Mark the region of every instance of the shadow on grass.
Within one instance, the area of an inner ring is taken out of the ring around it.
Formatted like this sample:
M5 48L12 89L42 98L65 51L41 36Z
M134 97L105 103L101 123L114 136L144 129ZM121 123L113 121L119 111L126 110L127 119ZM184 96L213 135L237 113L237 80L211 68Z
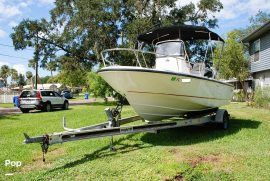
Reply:
M261 123L261 122L253 120L241 119L231 119L230 122L229 128L226 130L222 130L224 129L217 128L217 125L212 123L199 126L193 126L183 127L165 130L160 130L162 131L158 134L152 134L148 133L142 136L141 139L143 142L153 144L151 145L171 146L188 145L202 142L206 142L220 138L237 133L238 132L242 129L257 129Z
M30 114L43 113L51 113L64 111L68 111L74 109L69 107L68 110L65 110L61 108L55 108L50 112L48 112L40 110L32 110L28 113L26 114Z
M117 104L117 102L115 101L110 101L106 102L92 102L91 105L96 106L116 106Z
M18 116L21 116L17 113L14 114L14 113L10 114L0 114L0 121L4 119L13 120L18 120Z
M206 142L227 136L236 133L242 129L257 129L262 122L252 120L236 119L231 119L229 129L225 130L218 129L216 124L207 124L199 126L192 126L163 130L158 134L148 133L144 134L141 138L141 142L142 141L150 144L142 144L144 143L129 145L120 143L123 141L130 139L135 135L133 134L129 135L125 137L121 138L114 142L115 145L117 145L117 152L108 151L110 147L109 145L99 149L90 154L86 154L83 158L66 164L63 166L51 170L48 172L53 172L59 170L73 167L90 161L96 159L107 157L117 154L121 154L141 149L147 148L158 145L165 146L172 146L189 145L202 142Z
M139 144L140 143L132 144L126 144L120 143L125 140L130 139L134 136L134 133L123 138L121 138L116 141L114 141L114 145L117 145L117 150L115 151L109 151L110 147L110 145L105 146L97 150L90 154L85 154L84 157L78 160L65 164L64 166L58 167L48 171L49 172L54 172L62 169L71 168L89 161L101 158L112 156L118 154L122 154L137 150L145 148L152 147L151 145Z

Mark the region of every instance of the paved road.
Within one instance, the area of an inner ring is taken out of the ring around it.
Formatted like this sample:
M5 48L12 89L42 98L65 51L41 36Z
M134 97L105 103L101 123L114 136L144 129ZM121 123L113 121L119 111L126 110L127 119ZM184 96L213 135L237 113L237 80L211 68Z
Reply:
M81 105L94 103L92 102L100 102L100 100L96 100L95 98L91 98L87 100L79 100L73 101L69 101L70 106ZM21 113L20 109L16 107L12 107L14 108L0 108L0 115L2 114L6 114ZM109 101L111 101L114 99L110 98L109 97Z

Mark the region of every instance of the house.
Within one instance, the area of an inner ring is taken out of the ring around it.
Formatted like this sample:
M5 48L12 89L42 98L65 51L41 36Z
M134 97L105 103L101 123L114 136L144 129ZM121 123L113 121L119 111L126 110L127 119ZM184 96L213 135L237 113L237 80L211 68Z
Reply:
M250 67L250 71L252 75L253 79L253 88L257 86L263 87L264 86L270 85L270 21L269 21L263 25L247 36L243 39L243 43L248 43L249 45Z
M57 83L55 84L37 84L37 88L38 90L41 89L46 89L55 90L59 90L62 85L62 84ZM23 86L23 89L32 89L32 86L30 85L25 85L27 86Z

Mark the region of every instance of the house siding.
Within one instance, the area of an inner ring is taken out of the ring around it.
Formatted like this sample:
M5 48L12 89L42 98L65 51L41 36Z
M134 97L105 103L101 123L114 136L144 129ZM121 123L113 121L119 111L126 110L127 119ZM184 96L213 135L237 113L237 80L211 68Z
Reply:
M253 74L253 80L255 84L255 88L257 86L270 86L270 70L266 70L266 71L257 72Z
M261 36L260 39L260 50L259 57L260 55L259 61L254 62L254 54L251 54L250 57L250 69L251 73L267 70L269 70L270 68L270 33L268 33L266 34ZM252 43L254 42L250 42L250 46ZM252 53L251 50L250 52Z

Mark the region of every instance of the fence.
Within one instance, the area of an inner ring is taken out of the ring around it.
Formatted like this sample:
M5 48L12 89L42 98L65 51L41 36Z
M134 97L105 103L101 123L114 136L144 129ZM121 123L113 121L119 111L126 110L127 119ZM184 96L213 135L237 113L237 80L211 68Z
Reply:
M12 94L2 93L4 94L0 94L0 103L13 103L13 98L14 96L18 96L18 94Z

